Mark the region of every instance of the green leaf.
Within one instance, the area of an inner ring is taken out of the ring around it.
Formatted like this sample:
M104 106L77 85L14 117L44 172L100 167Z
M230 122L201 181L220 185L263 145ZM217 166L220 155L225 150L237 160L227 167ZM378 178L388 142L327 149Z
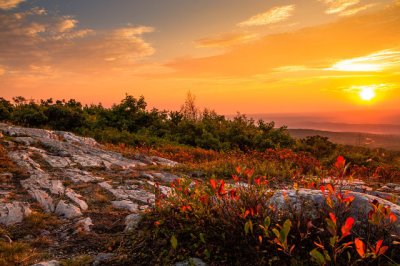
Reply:
M199 234L201 242L205 244L206 242L204 236L204 234L202 233Z
M174 236L176 235L172 235L171 239L170 240L171 245L173 249L176 249L178 245L178 241L176 237Z
M271 223L271 220L269 216L265 218L264 221L264 225L265 229L268 229Z
M325 258L317 249L313 249L310 253L310 254L315 260L319 265L325 265L325 262L326 264Z
M283 239L284 239L285 242L286 240L288 235L291 228L291 226L292 224L290 220L286 220L281 231Z

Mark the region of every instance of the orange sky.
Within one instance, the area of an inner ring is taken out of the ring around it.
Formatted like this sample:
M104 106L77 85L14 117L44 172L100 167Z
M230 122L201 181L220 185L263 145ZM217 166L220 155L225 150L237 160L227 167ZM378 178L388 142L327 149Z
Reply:
M10 98L19 95L29 98L74 98L86 103L99 102L108 105L119 101L127 93L137 96L144 95L150 106L162 109L178 109L182 103L188 90L195 94L199 105L227 114L239 111L243 113L268 113L323 112L345 110L400 110L400 3L396 1L330 0L287 1L258 1L255 10L247 6L241 9L240 1L235 1L231 10L211 5L196 7L203 16L196 13L180 14L187 22L173 25L174 16L161 17L148 13L149 21L137 22L119 23L101 25L93 19L87 19L76 1L77 14L66 14L73 11L66 8L56 13L51 6L41 5L41 1L0 0L0 97ZM362 100L359 94L363 91L372 91L376 96L369 100ZM171 1L171 13L180 7L174 6ZM110 16L119 16L116 10Z

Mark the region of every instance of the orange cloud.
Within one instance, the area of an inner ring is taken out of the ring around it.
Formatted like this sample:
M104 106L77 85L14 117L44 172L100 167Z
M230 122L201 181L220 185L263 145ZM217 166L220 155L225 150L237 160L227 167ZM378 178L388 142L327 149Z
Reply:
M293 13L295 9L295 5L287 5L283 6L275 7L271 9L270 9L263 13L261 13L251 17L248 19L237 24L241 27L259 26L277 23L288 19Z
M370 3L372 4L367 4L362 6L353 8L351 9L347 9L339 13L340 16L350 16L358 13L365 10L369 9L378 5L377 3Z
M359 2L360 4L360 0L318 0L328 6L328 8L326 11L327 14L334 14L343 12L345 10L350 7L358 4Z
M17 7L20 3L24 2L24 0L0 0L0 9L9 10Z
M398 30L400 6L393 6L371 14L360 15L343 18L334 23L307 28L291 32L271 35L261 38L254 42L242 45L223 54L209 57L189 59L179 59L171 62L167 65L178 70L177 75L189 75L200 76L204 75L245 76L269 73L272 69L284 66L293 66L306 65L311 67L328 68L340 60L364 56L375 52L396 47L400 44L400 34Z

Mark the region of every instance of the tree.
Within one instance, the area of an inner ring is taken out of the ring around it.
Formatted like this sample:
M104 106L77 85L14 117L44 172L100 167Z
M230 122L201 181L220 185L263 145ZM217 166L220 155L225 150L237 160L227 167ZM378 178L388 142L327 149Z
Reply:
M184 103L181 107L181 112L186 119L191 120L197 120L199 117L200 112L196 105L196 96L194 95L189 91L187 94L186 99Z

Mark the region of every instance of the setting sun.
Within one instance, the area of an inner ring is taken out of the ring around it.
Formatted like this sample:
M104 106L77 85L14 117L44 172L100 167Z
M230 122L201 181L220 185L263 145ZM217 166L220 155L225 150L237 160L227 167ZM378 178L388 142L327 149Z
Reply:
M360 96L362 100L367 101L369 101L373 99L374 97L375 99L376 94L374 89L370 87L365 87L360 90L359 95Z

